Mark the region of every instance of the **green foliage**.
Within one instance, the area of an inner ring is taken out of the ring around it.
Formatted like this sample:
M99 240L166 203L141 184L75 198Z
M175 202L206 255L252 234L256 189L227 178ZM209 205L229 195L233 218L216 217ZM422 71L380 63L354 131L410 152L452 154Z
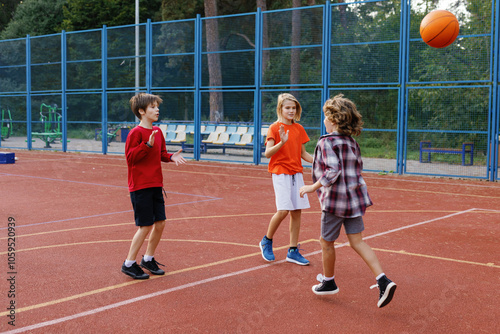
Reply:
M0 35L2 39L9 39L25 37L28 34L34 36L51 34L60 32L60 25L63 17L62 8L66 1L67 0L55 0L51 1L35 0L26 0L17 6L14 16L7 26Z
M168 21L186 19L195 18L197 14L202 14L204 11L204 1L202 0L185 1L171 0L163 0L161 7L161 16L164 21Z
M67 0L63 8L64 18L60 28L69 31L83 30L100 28L104 25L111 26L129 25L135 23L135 1L131 0L71 0ZM161 21L161 0L139 1L140 23L144 23L149 17L154 21Z
M4 30L13 17L15 12L16 7L19 5L20 1L18 0L4 0L0 1L0 32Z

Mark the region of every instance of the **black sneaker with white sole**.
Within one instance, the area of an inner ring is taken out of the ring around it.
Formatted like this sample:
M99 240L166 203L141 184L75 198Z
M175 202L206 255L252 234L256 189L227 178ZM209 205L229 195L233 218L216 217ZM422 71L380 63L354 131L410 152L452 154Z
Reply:
M379 300L377 304L379 308L383 307L390 303L394 295L397 285L389 279L384 275L384 276L380 278L377 282L377 284L372 286L371 288L379 287L379 292L380 292L379 296Z
M164 266L164 265L156 261L153 256L152 261L144 261L144 258L142 258L140 266L144 268L151 272L152 274L157 275L164 275L165 273L165 271L159 268L158 265Z
M130 267L125 267L125 262L122 266L121 271L127 275L135 279L148 279L149 275L144 272L137 263L135 263Z
M336 284L334 280L334 279L328 281L324 280L324 276L322 274L318 274L317 279L320 283L320 284L315 285L312 287L312 291L317 295L330 295L335 294L339 292L339 289Z

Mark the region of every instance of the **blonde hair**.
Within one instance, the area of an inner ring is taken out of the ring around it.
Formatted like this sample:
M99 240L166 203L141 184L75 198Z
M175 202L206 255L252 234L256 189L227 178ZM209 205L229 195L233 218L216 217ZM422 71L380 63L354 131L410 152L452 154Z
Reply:
M283 93L278 96L277 107L277 114L278 120L279 122L282 118L282 109L283 105L286 100L290 100L296 104L296 113L293 121L299 121L301 117L301 115L302 109L300 104L296 98L292 95L288 93Z
M133 112L137 118L141 119L143 117L142 116L139 112L140 109L143 109L145 111L150 104L157 104L158 106L163 102L161 98L159 96L145 93L139 93L131 98L130 101L130 105Z
M337 130L340 134L352 136L353 135L357 136L361 134L363 122L362 116L358 111L355 104L350 100L343 97L343 94L339 94L334 97L326 101L323 107L323 112L328 120L337 126Z

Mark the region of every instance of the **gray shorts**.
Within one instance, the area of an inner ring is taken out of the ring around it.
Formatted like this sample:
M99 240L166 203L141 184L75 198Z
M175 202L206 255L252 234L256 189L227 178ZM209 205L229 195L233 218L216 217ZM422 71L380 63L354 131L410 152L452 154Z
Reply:
M336 216L331 213L323 211L321 219L321 237L325 240L331 242L335 241L339 236L342 225L344 225L344 227L346 234L354 234L362 232L364 229L364 225L363 221L362 216L351 218L345 218Z

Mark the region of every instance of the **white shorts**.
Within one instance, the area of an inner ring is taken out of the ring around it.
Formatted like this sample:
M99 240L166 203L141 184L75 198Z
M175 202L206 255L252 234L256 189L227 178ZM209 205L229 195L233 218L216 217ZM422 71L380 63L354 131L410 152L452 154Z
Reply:
M280 174L272 174L273 185L275 193L276 204L277 210L284 210L291 211L311 208L306 194L301 199L299 189L304 186L303 173L298 173L294 175Z

